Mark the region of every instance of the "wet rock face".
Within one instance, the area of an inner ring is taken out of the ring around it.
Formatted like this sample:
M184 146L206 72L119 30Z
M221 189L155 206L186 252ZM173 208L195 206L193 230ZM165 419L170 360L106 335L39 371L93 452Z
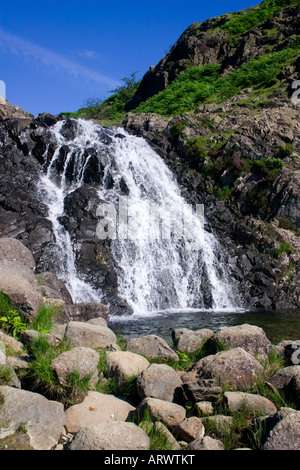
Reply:
M42 269L45 262L45 252L49 244L54 242L51 223L46 219L47 213L46 208L38 196L38 182L41 169L41 164L31 155L27 154L27 147L22 143L19 126L24 123L14 119L9 119L0 123L0 137L3 144L1 148L0 163L0 235L19 239L31 250L35 258L38 269ZM30 140L30 145L34 145L34 142Z
M48 218L48 210L42 199L39 187L40 176L48 169L52 158L57 148L57 143L49 128L60 119L44 113L37 118L7 119L0 122L0 137L3 144L1 148L0 163L0 236L16 238L31 250L35 260L37 272L47 271L60 274L60 262L57 255L52 224ZM69 233L76 249L75 254L79 275L95 287L102 290L107 294L104 300L113 304L115 313L130 312L128 305L117 296L117 283L116 266L109 247L109 240L99 240L96 236L96 229L99 218L95 213L100 202L96 188L103 183L104 167L111 161L106 153L99 155L93 147L87 147L83 156L85 163L83 175L77 175L75 166L75 154L71 156L66 171L64 167L70 149L67 144L60 147L57 157L53 163L51 171L60 179L65 170L66 181L73 184L73 178L82 177L83 185L69 194L64 200L64 213L60 219L60 223ZM78 131L76 120L67 120L62 127L61 134L67 139L73 139ZM110 135L101 131L101 140L108 145L111 141ZM106 186L114 186L114 179L108 171Z

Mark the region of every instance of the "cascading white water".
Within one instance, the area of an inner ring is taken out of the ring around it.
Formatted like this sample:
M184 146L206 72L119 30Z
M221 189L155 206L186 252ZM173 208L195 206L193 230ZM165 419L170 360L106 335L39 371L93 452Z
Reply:
M111 142L105 168L103 182L107 173L114 175L114 188L106 189L105 185L99 184L99 195L101 200L114 205L118 212L121 181L126 185L128 215L127 238L121 238L116 231L116 239L111 242L111 250L119 268L118 276L119 296L125 298L136 314L146 314L153 311L171 309L204 308L206 304L205 298L210 297L210 308L232 310L237 307L238 300L230 284L218 242L212 233L205 230L201 233L199 222L196 216L190 221L189 230L193 225L193 236L199 229L199 237L203 235L200 249L191 249L186 238L162 237L161 219L170 227L186 203L180 194L180 190L171 172L161 158L143 139L130 135L121 128L106 130L89 121L78 120L78 132L74 139L65 137L60 133L64 122L59 122L51 129L56 143L56 149L47 170L41 179L41 187L44 200L49 209L49 218L52 222L58 248L61 252L62 276L66 281L74 301L101 301L101 294L77 276L70 236L58 221L58 217L63 214L63 204L65 196L83 184L83 177L89 158L83 157L87 147L96 149L97 154L102 153L105 146L99 136L106 132ZM62 145L68 146L68 154L65 160L61 178L56 177L55 167ZM149 220L149 207L160 210L160 225L153 227L153 219ZM66 177L71 157L73 159L71 183Z
M59 217L64 213L64 197L82 184L82 173L83 169L81 163L82 150L86 145L86 135L89 132L84 130L85 121L81 122L82 131L73 142L64 165L64 169L61 179L58 178L53 166L59 156L59 151L65 140L60 133L63 124L63 120L56 125L52 129L57 145L51 161L48 166L47 171L41 176L39 187L40 193L48 207L48 217L52 224L56 242L56 251L59 257L59 272L56 273L64 280L72 298L74 303L85 302L101 302L102 298L101 293L96 291L92 286L78 277L77 273L73 248L70 236L68 232L59 222ZM65 170L72 155L73 150L79 151L74 167L74 176L72 179L72 184L66 181L66 177Z
M170 239L163 239L161 235L155 239L151 236L151 225L149 228L149 205L154 204L160 206L162 215L161 219L167 219L171 211L173 219L186 203L180 193L180 189L171 172L161 158L147 143L144 139L129 135L122 128L116 131L125 134L124 139L114 138L114 158L119 172L125 180L129 190L128 201L128 207L138 208L138 214L131 232L129 228L130 241L116 239L114 246L114 252L120 262L124 274L120 277L120 294L132 302L136 313L172 308L176 309L199 308L204 306L201 278L205 271L211 290L211 307L215 309L234 309L237 305L237 299L229 283L225 267L220 260L221 253L219 244L213 234L207 231L201 234L201 228L195 214L192 221L193 227L193 236L204 237L199 244L202 249L191 250L185 237L178 240ZM101 198L108 198L108 193L104 191Z

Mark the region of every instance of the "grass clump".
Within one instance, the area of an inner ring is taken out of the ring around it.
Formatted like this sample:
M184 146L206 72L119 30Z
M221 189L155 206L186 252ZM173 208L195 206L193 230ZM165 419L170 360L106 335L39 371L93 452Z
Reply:
M12 371L10 367L4 365L0 365L0 386L2 385L6 385L10 383L12 376Z
M291 244L285 241L283 241L280 245L280 247L273 250L273 255L278 258L279 257L284 253L288 254L292 254L294 253L294 249L292 248Z
M34 320L33 319L32 328L42 334L45 334L50 332L54 324L55 318L57 314L61 312L61 307L57 305L53 304L47 304L45 303L39 307L38 313Z
M260 174L264 179L265 183L273 183L280 173L284 165L283 161L281 159L273 158L269 158L265 160L253 160L251 163L251 170L253 173Z
M228 201L230 199L232 190L227 185L223 188L220 188L220 186L217 190L217 195L218 199L224 201Z
M68 378L68 395L73 398L73 397L80 396L83 392L83 394L87 394L90 389L90 381L92 377L92 373L89 374L83 377L81 377L79 371L77 370L73 370L70 374Z
M179 120L176 123L170 127L170 133L171 135L174 139L176 141L178 140L180 135L183 131L185 127L185 121L178 118L175 118Z
M192 137L187 140L186 148L187 148L189 159L189 164L192 168L197 169L201 167L205 160L208 152L207 147L209 143L209 139L206 137Z
M29 362L26 375L26 379L31 384L33 389L35 389L46 396L52 398L60 398L66 395L66 391L58 381L57 377L54 371L51 367L51 362L60 354L70 349L69 345L64 342L59 343L59 345L51 345L43 335L40 338L33 342L29 349L33 358L31 362Z
M297 230L296 224L292 221L288 219L284 218L280 218L278 219L279 223L279 228L284 228L282 229L289 230L294 232L298 231Z
M138 414L134 417L133 421L146 432L150 440L150 450L165 450L165 451L174 449L174 445L170 440L168 436L168 431L166 427L158 420L153 416L148 405L142 414Z
M294 153L295 149L295 147L291 144L285 144L287 145L283 146L278 145L277 147L279 151L280 157L283 158L289 157Z

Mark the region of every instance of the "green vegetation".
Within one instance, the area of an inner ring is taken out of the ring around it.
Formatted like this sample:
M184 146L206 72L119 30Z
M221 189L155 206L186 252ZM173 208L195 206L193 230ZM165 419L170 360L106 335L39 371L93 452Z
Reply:
M178 120L170 129L170 133L175 140L178 140L179 137L183 130L184 130L185 126L185 121L183 120Z
M249 198L249 202L250 202L252 206L254 211L258 212L261 211L267 216L271 215L271 208L269 196L269 189L267 188L263 185L257 185L254 190L250 193Z
M285 144L287 145L283 146L278 145L277 147L280 153L280 157L283 158L285 158L291 156L295 150L294 146L291 144Z
M173 445L168 439L166 432L166 428L152 415L149 407L147 407L142 416L137 416L133 421L138 425L145 431L148 436L150 440L150 450L173 450Z
M234 96L242 90L248 87L253 87L262 91L279 84L276 79L282 68L294 61L300 52L299 42L295 41L290 46L279 51L263 55L250 61L239 68L233 70L225 76L219 76L220 68L219 64L209 64L203 67L190 67L161 92L155 95L139 105L134 111L135 113L146 112L152 112L166 116L177 115L193 110L200 104L214 102L222 102Z
M280 247L273 250L273 253L275 257L279 257L284 253L289 254L293 254L294 252L293 248L292 248L291 244L285 241L283 241L280 245Z
M230 198L231 194L231 190L227 184L224 188L220 188L220 186L217 190L217 195L218 199L224 201L228 201Z
M279 227L285 229L285 230L289 230L294 232L297 234L298 234L296 224L292 221L288 219L284 218L280 218L278 219L279 223Z
M0 328L4 329L7 333L12 334L14 338L18 338L21 332L25 330L28 326L28 324L12 306L8 297L0 291Z
M251 170L253 173L260 174L266 183L270 184L274 182L281 172L284 164L281 159L270 158L265 160L253 160L251 163Z
M50 345L45 337L41 336L40 338L33 342L29 349L33 359L29 364L26 375L26 379L31 383L32 388L37 390L41 393L50 398L62 398L66 393L66 391L58 381L57 377L54 371L51 367L51 361L64 351L71 349L65 342L61 342L58 346L54 345Z
M228 32L228 41L233 45L241 35L246 33L249 29L259 25L275 15L285 7L294 4L299 3L299 0L266 0L257 6L250 9L227 15L228 21L219 28Z
M0 291L0 328L4 329L7 333L12 334L14 338L19 338L21 333L27 328L33 329L43 334L50 332L56 315L62 310L57 305L49 304L45 304L41 305L36 316L31 325L29 323L22 314L17 311L11 304L10 299Z
M188 151L189 158L189 162L191 167L197 168L205 161L208 152L207 147L209 139L210 138L204 137L192 137L194 138L189 138L187 141L186 147Z
M60 306L53 304L46 304L46 303L39 307L38 313L33 322L31 327L35 330L42 334L45 334L51 331L54 323L55 317L61 310Z
M6 385L9 383L10 383L12 375L12 371L10 367L9 366L1 365L0 366L0 386L2 385Z

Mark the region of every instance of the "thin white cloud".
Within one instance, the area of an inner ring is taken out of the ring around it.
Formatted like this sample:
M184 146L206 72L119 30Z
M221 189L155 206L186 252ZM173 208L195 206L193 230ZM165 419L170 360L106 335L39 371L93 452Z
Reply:
M80 55L86 57L90 59L95 59L99 57L99 55L96 51L92 50L86 50L82 52L81 51Z
M66 72L77 78L82 77L91 80L100 84L104 84L113 87L120 85L120 83L106 76L87 67L81 65L69 59L46 48L40 46L34 43L7 32L0 27L0 48L5 49L16 55L35 60L51 68L61 72ZM86 51L92 53L95 51Z

